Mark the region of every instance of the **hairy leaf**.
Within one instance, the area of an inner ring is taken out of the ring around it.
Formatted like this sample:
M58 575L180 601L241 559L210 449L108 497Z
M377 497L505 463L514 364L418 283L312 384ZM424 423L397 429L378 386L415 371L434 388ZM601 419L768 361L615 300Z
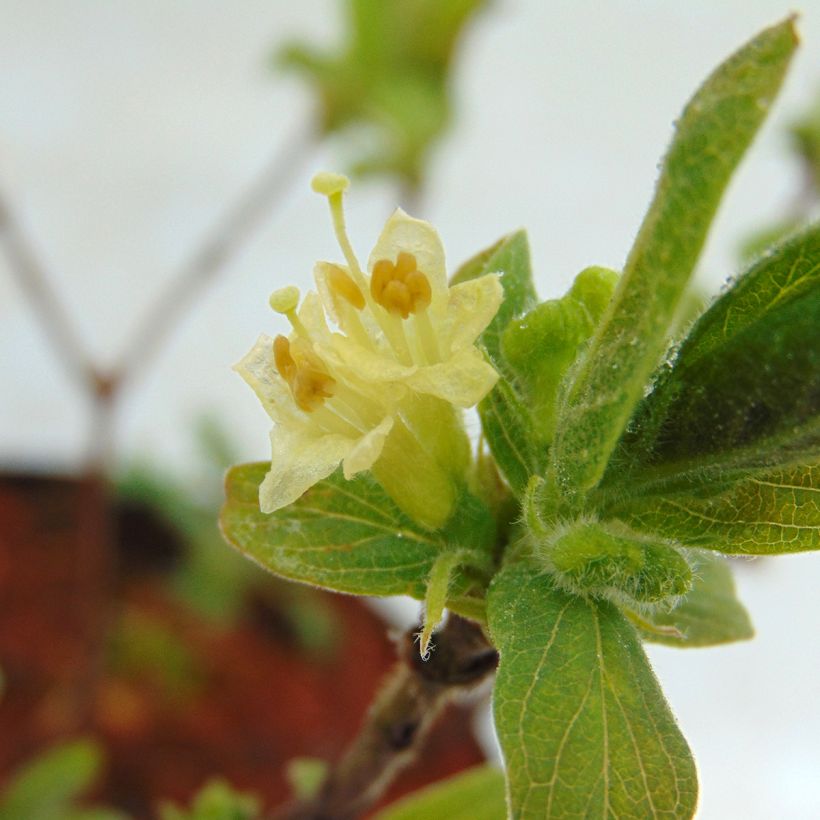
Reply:
M628 613L646 641L685 648L690 647L706 647L753 638L754 631L746 609L737 599L734 581L729 567L723 557L705 552L699 552L692 558L693 578L693 587L676 606L668 607L660 606L647 614Z
M560 528L542 550L543 556L562 583L570 590L619 598L624 596L643 603L658 602L670 597L685 594L691 587L691 570L687 562L673 546L642 536L621 525L580 520Z
M415 792L389 806L377 815L373 820L504 820L506 813L503 773L499 769L488 766L481 766L469 770Z
M549 577L526 563L507 566L494 580L488 596L488 616L492 636L501 656L494 696L495 723L507 766L508 796L513 816L523 820L549 818L687 818L693 815L697 797L696 773L690 751L671 714L643 652L636 632L612 604L595 602L555 590Z
M636 530L674 539L682 544L736 554L775 554L820 549L820 465L800 465L768 471L762 471L722 486L711 480L698 481L656 494L626 497L612 503L606 511L608 516L620 519Z
M485 506L471 495L462 497L453 516L442 531L431 532L422 528L402 512L373 479L366 475L347 482L339 471L316 485L289 507L271 514L264 514L259 510L258 487L269 467L266 463L239 465L229 471L226 482L227 501L219 518L223 533L230 543L254 561L279 576L342 592L373 595L408 595L421 599L434 561L444 549L466 546L474 550L488 550L494 541L494 521ZM464 592L469 583L467 578L459 574L451 586L454 597Z
M569 493L591 489L598 483L655 366L661 358L675 313L729 179L761 124L779 88L797 41L792 19L762 32L715 70L684 110L662 169L655 196L629 256L611 304L580 368L575 372L559 414L553 458L559 480Z
M820 453L820 226L815 226L765 255L695 323L672 364L657 379L656 386L637 411L633 431L625 437L601 486L611 482L623 485L625 471L636 473L635 480L685 471L695 465L750 469L791 463Z

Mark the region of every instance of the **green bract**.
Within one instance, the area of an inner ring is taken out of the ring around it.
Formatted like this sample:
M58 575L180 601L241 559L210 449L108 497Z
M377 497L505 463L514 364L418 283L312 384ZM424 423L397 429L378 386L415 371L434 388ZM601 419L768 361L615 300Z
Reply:
M715 70L685 108L663 166L655 195L622 274L588 267L565 297L539 303L533 287L526 235L515 232L469 260L450 280L458 286L500 273L504 301L475 343L500 378L479 404L482 437L446 523L436 530L413 521L394 486L386 493L376 470L347 482L339 472L319 482L296 503L269 516L258 511L257 489L268 465L241 466L231 471L222 523L227 539L267 568L285 577L346 592L382 595L407 594L427 602L424 648L445 605L485 625L501 657L494 697L495 722L505 759L508 809L514 818L691 818L698 798L694 762L641 649L641 639L683 647L707 646L750 638L753 630L720 553L773 554L820 548L820 227L814 226L767 250L692 323L688 283L724 190L780 87L797 41L792 19L764 31ZM445 785L408 806L420 818L457 815L458 796L498 792L494 774ZM685 324L690 331L671 346Z

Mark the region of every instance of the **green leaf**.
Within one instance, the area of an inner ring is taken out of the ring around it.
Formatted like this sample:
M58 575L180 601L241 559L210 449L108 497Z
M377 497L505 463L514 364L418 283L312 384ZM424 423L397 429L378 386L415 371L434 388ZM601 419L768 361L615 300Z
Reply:
M99 772L102 762L101 752L97 744L87 738L61 743L52 747L26 764L16 772L0 798L0 820L51 820L69 811L72 803L91 787Z
M533 306L537 298L532 280L528 240L524 230L510 235L465 263L453 277L453 283L462 282L489 273L501 273L504 299L498 313L479 339L479 343L501 376L497 385L478 406L484 434L491 451L503 476L517 494L523 492L530 475L540 471L539 447L531 413L512 383L512 371L501 351L501 334L511 320Z
M423 528L403 513L371 477L364 475L346 482L339 471L317 484L291 506L271 514L260 513L257 489L269 467L266 463L235 466L228 473L226 483L227 500L219 519L223 533L230 543L261 566L282 577L342 592L372 595L408 595L422 600L432 564L444 549L466 546L475 550L489 550L495 541L495 524L491 514L480 501L465 493L457 503L454 515L442 530L432 532ZM467 574L459 574L453 585L452 595L462 594L471 583Z
M501 237L497 242L474 255L460 265L450 277L449 286L453 286L476 278L489 271L486 266L487 262L508 239L508 237Z
M682 544L734 554L778 554L820 549L820 465L800 465L753 474L721 486L711 478L672 488L651 487L657 494L625 497L611 503L604 511L607 516L617 518L636 530L673 539Z
M670 608L661 606L648 613L626 613L639 628L644 640L679 647L706 647L753 638L754 632L747 610L737 599L734 581L729 567L722 557L705 552L698 552L692 560L693 576L693 587L678 604Z
M530 476L540 473L543 468L543 459L539 457L538 438L532 417L527 407L520 399L512 385L502 377L491 392L477 406L482 425L482 430L498 467L515 494L519 496L525 491Z
M511 815L522 820L549 818L690 818L697 801L696 773L691 754L664 699L635 632L612 604L595 602L555 590L549 577L534 566L524 563L507 566L494 580L487 599L491 634L501 656L494 693L494 718L506 764Z
M756 467L786 464L820 454L820 346L817 342L820 319L820 226L814 226L763 257L695 323L673 363L658 379L655 388L637 410L633 432L626 436L601 486L611 481L622 486L624 469L637 473L636 480L685 471L695 466Z
M655 366L661 358L676 311L702 247L726 185L768 111L782 81L797 41L792 19L765 30L715 70L684 110L662 169L655 196L629 256L611 305L593 339L581 367L575 372L560 411L553 456L557 475L568 494L590 489L598 483Z
M375 816L374 820L504 820L506 813L503 773L495 767L481 766L469 770L415 792L391 805Z
M479 342L496 366L504 367L504 360L500 348L500 335L511 320L534 306L537 300L532 277L529 245L526 232L522 230L511 234L464 264L453 278L453 283L466 281L490 273L500 273L504 294L503 301L493 320L479 338Z

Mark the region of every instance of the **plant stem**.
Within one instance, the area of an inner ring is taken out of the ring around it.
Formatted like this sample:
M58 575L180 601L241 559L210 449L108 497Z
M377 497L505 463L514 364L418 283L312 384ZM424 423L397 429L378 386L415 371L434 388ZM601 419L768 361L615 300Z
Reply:
M9 268L31 305L33 314L40 323L52 346L57 359L62 362L70 377L76 381L84 391L91 392L96 379L95 367L67 313L49 283L48 277L31 244L20 228L8 203L0 191L0 235L3 239L9 261Z
M379 798L396 775L413 761L422 747L428 733L443 708L455 695L473 687L489 676L497 666L497 654L475 623L451 614L436 639L436 649L427 662L421 659L415 638L417 629L406 633L399 644L399 660L372 706L360 731L335 767L330 770L318 794L313 798L289 803L272 815L277 820L352 820L368 810Z

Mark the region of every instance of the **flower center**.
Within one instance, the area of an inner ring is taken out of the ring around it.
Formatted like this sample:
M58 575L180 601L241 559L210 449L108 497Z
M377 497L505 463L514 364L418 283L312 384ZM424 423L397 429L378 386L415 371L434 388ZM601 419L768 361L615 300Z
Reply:
M335 380L316 363L303 356L293 357L289 340L285 336L279 335L274 340L273 348L275 365L279 373L289 386L295 402L299 408L306 412L311 412L321 407L326 399L334 395Z
M425 274L418 270L415 255L405 252L399 252L396 264L386 259L380 260L374 265L370 284L371 295L375 301L393 315L399 315L405 320L411 313L415 314L429 306L432 296L430 284Z

